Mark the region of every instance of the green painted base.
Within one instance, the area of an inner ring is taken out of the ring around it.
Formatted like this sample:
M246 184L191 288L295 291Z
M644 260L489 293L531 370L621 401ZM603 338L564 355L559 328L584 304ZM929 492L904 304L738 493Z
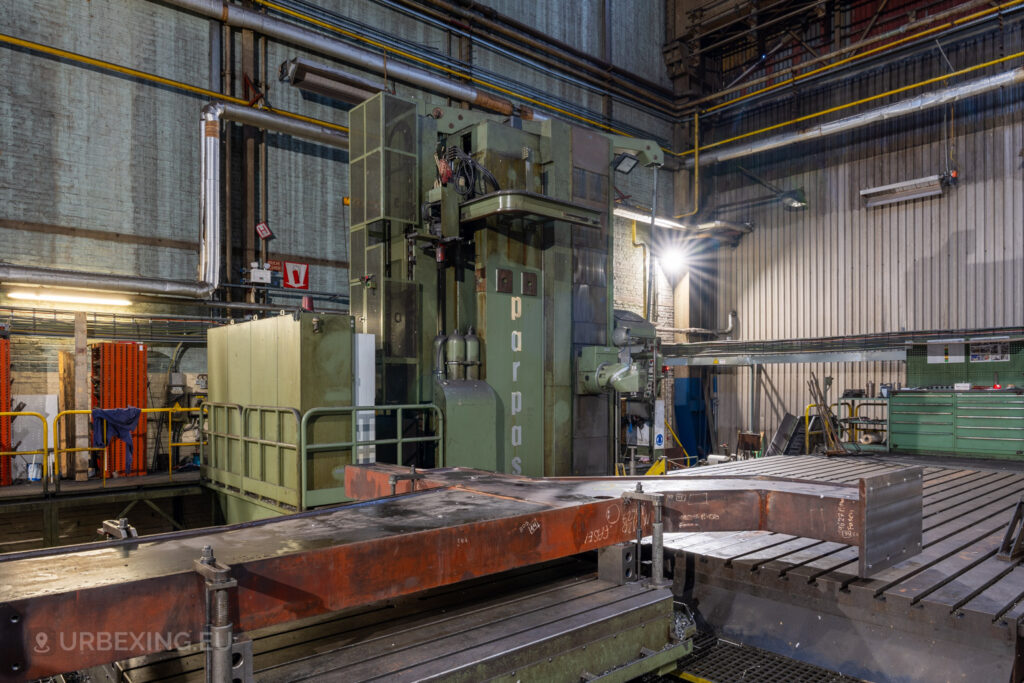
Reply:
M282 510L262 505L255 501L224 492L216 491L216 500L224 516L226 524L236 524L281 516L288 513Z

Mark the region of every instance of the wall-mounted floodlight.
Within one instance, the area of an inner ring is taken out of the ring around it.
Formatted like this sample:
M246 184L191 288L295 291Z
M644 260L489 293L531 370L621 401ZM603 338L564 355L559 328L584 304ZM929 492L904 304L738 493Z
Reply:
M333 66L326 65L301 58L294 59L283 62L280 68L280 80L291 84L300 89L352 104L358 104L384 89L382 85Z
M859 193L865 200L865 207L881 206L925 197L941 195L947 182L946 178L942 174L925 177L873 188L863 189Z
M625 174L629 173L635 168L639 161L638 157L625 151L616 155L612 161L612 165L617 172Z
M687 254L681 246L673 245L662 250L658 257L659 262L664 273L670 278L685 272L688 266L688 261Z
M752 172L742 167L737 168L744 175L773 192L776 198L786 210L795 211L806 209L808 205L806 194L802 188L786 191L764 180Z
M806 195L803 189L798 189L781 193L778 197L784 209L792 211L796 211L806 209L808 205Z

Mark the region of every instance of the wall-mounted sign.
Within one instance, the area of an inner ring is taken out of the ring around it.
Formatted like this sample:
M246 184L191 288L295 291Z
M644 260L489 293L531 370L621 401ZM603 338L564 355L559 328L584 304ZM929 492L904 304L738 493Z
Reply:
M965 345L963 339L957 339L955 340L943 340L927 343L927 362L930 364L940 364L965 363Z
M283 269L283 286L287 288L309 290L309 265L304 263L283 261L282 263Z
M1010 357L1009 342L972 342L970 345L970 362L975 363L998 362L1010 362Z
M267 240L271 239L275 236L265 221L260 221L256 226L256 231L258 236L263 240Z

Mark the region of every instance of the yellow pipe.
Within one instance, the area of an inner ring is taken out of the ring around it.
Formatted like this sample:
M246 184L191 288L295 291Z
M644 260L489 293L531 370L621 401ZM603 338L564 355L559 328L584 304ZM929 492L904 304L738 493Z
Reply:
M636 221L632 219L632 246L642 248L643 252L643 276L644 278L642 288L643 292L642 299L642 310L647 312L647 300L648 296L647 285L647 278L648 258L647 245L643 242L638 242L637 238Z
M694 176L693 191L693 207L692 211L675 216L675 218L683 218L693 216L698 213L700 206L699 181L699 153L700 149L699 128L699 112L694 112L694 145L693 149L694 159L694 167L693 172Z
M880 52L891 49L899 45L949 29L954 28L959 25L1022 4L1024 0L1013 0L991 8L979 11L885 44L834 62L754 91L708 108L703 113L709 113L756 96L796 82Z
M749 137L846 109L945 80L1012 60L1024 57L1024 51L1012 54L946 74L874 95L814 113L745 133L700 147L699 150L689 150L685 152L672 154L680 157L694 154Z
M690 466L689 463L690 456L685 448L672 428L670 423L666 420L665 425L668 430L677 444L682 450L686 458L686 465L687 469Z
M145 72L38 43L3 34L0 34L0 43L6 43L83 64L144 80L213 99L246 106L251 106L248 101L182 82L166 78ZM260 108L282 116L322 126L342 132L348 133L347 127L283 110L264 106Z

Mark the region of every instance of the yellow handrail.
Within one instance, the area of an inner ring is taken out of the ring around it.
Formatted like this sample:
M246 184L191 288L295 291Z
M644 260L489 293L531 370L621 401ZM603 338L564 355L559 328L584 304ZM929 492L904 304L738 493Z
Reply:
M103 473L103 485L105 486L107 477L106 454L107 447L79 447L59 448L60 438L60 426L63 418L69 415L92 415L92 410L67 410L59 412L54 418L53 427L53 435L55 466L58 480L62 474L59 456L66 453L103 451L105 455L102 469ZM169 479L173 479L173 460L171 456L171 449L175 447L200 446L200 441L184 442L174 442L173 437L173 416L177 413L202 413L204 406L188 407L174 406L170 407L141 409L142 414L167 413L167 421L168 471ZM108 441L106 433L106 424L104 421L104 444Z
M817 407L817 403L811 403L806 406L805 411L805 453L810 453L810 436L813 432L815 434L824 433L824 429L811 431L809 427L810 419L811 418L810 413L811 409ZM829 408L835 407L838 414L841 405L837 402L829 404Z
M1 411L0 417L10 417L29 416L34 417L40 420L42 424L42 449L30 451L10 451L0 452L0 457L11 457L19 455L43 455L42 469L44 482L48 472L47 459L48 461L48 434L46 418L43 414L37 412L25 411Z

